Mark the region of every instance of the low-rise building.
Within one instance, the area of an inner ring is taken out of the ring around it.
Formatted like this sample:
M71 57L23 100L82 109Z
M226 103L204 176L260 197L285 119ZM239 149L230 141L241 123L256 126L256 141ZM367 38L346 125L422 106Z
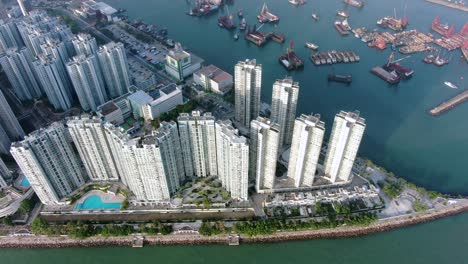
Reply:
M153 101L153 99L150 95L143 91L139 90L127 97L132 110L133 116L136 118L143 118L144 116L144 110L145 106Z
M162 114L170 111L178 105L183 104L183 97L181 89L174 84L170 84L160 89L152 91L150 94L153 99L153 101L149 103L144 107L143 111L145 120L153 120L157 118Z
M226 72L213 65L209 65L201 69L194 73L193 77L195 83L203 87L205 90L214 92L220 94L225 94L231 90L233 86L233 76Z

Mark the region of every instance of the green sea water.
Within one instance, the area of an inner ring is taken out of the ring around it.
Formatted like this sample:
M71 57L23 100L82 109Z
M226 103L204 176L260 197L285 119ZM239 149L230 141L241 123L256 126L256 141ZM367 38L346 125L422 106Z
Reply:
M270 10L280 16L281 20L277 26L265 25L262 30L273 30L286 33L287 42L282 45L272 42L261 49L241 39L233 41L233 33L219 28L216 21L219 14L203 18L195 18L184 15L189 9L189 2L181 0L105 0L116 8L127 8L130 18L139 18L153 24L167 27L172 38L180 41L192 51L212 63L232 73L235 62L248 58L255 58L264 66L262 100L271 102L271 86L275 79L282 78L288 74L278 63L278 56L285 51L290 40L296 43L296 51L306 62L304 70L290 73L301 85L298 113L320 113L326 123L329 134L334 116L339 110L360 110L368 125L361 149L361 153L400 175L424 187L444 192L468 194L468 136L468 102L437 118L426 115L426 110L461 91L444 87L443 81L450 81L462 88L468 88L468 64L460 58L460 51L453 53L452 62L447 66L439 68L421 63L423 54L415 54L401 63L416 70L413 78L392 87L368 72L373 66L384 64L390 53L390 49L382 52L369 48L354 36L340 37L333 27L336 11L345 8L341 0L309 0L306 5L298 8L291 6L287 0L267 0ZM45 263L227 263L341 263L346 264L389 263L468 263L468 254L465 249L468 244L468 213L430 223L360 238L292 242L276 244L244 245L239 247L217 246L196 246L150 247L141 249L117 248L20 250L0 249L0 263ZM346 8L351 16L348 21L352 27L376 27L375 22L381 17L393 14L395 7L398 17L402 15L406 3L410 27L429 33L431 21L439 14L444 22L457 25L457 31L468 19L467 13L434 5L421 0L368 0L364 9ZM320 45L320 50L337 49L352 49L361 56L361 63L355 64L316 67L308 59L309 51L302 46L307 40ZM264 1L256 0L235 0L235 4L228 7L232 13L242 8L248 22L252 24ZM337 73L348 73L353 75L353 83L349 86L326 82L326 75L334 70ZM311 18L312 11L320 16L320 22L313 22Z

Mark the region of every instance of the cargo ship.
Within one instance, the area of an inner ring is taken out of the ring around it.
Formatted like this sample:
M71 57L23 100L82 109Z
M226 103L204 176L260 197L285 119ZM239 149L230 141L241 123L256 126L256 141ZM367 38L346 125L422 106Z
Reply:
M349 84L352 82L352 76L350 75L345 75L329 74L328 77L328 81L330 81Z
M300 6L305 4L306 2L306 0L289 0L289 3L295 6Z
M451 37L455 32L455 27L454 25L450 26L447 24L441 24L440 21L440 16L437 16L434 20L432 24L431 29L436 32L443 36L447 37Z
M304 64L303 60L299 58L297 54L294 51L293 46L294 48L294 43L290 41L290 45L286 53L280 56L279 59L280 64L284 66L287 70L293 70L301 68L305 65Z
M270 12L265 2L264 4L259 15L258 14L257 18L260 23L272 23L277 22L279 21L279 17Z
M224 28L228 30L232 30L236 28L236 26L234 22L233 21L233 17L232 15L226 16L228 15L222 15L222 16L218 18L218 25L222 28Z
M343 2L348 5L353 6L358 8L362 8L364 5L365 4L361 1L357 0L344 0Z
M284 34L280 34L274 33L271 35L272 40L278 43L284 43L285 39L285 38Z
M335 25L336 30L343 36L345 36L349 35L349 30L350 32L351 28L348 23L346 19L342 21L335 21L334 25Z
M400 78L396 72L394 71L392 71L390 72L379 66L377 66L373 68L372 67L371 72L374 74L383 80L384 80L390 84L396 84L400 82Z
M218 10L219 6L220 5L212 3L209 1L202 1L200 0L196 2L196 6L190 9L188 13L187 14L191 16L204 16L213 13Z

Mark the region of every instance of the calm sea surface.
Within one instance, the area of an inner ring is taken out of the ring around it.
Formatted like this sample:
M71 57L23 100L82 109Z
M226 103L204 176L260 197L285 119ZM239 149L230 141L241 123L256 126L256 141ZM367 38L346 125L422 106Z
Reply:
M207 61L232 73L235 62L248 58L254 58L264 65L262 99L270 103L272 84L276 78L284 78L288 74L278 62L278 56L285 51L290 40L296 42L296 51L305 61L305 70L290 73L301 85L298 113L320 113L326 123L329 135L334 115L340 110L359 110L366 119L368 126L360 152L399 175L427 188L445 192L468 194L468 118L468 103L459 106L455 109L437 118L426 115L426 110L461 91L444 86L443 81L450 81L462 88L468 88L468 64L462 59L459 51L453 53L452 62L443 68L424 64L421 60L424 54L415 54L401 63L417 71L411 80L401 82L398 86L390 86L368 72L373 66L385 64L391 50L381 51L371 49L353 36L341 37L333 27L336 11L345 7L340 0L309 0L306 5L298 8L291 6L287 0L267 0L270 10L281 17L281 22L277 26L265 25L262 30L272 30L286 33L287 41L282 45L272 42L261 48L240 39L234 42L233 33L217 27L217 14L207 17L195 18L184 15L189 9L189 2L182 0L106 0L116 8L126 8L131 19L136 18L168 28L170 36ZM243 245L237 248L222 246L191 246L146 248L137 250L123 248L36 250L0 250L0 263L134 263L344 263L466 263L468 255L465 249L467 245L468 214L432 223L362 238L300 242L260 245ZM393 14L395 7L398 16L402 16L406 2L410 27L429 33L431 23L436 15L441 15L442 21L457 25L457 31L468 19L467 13L433 5L420 0L397 1L381 0L371 0L363 9L347 8L350 15L349 22L352 27L376 28L375 23L381 17ZM320 45L320 49L355 50L361 57L361 63L355 64L316 67L308 59L309 51L302 46L307 40ZM252 0L235 0L235 4L228 8L234 13L242 8L249 23L253 23L264 1ZM353 83L349 86L326 82L326 75L334 71L340 74L353 74ZM320 16L320 21L315 22L310 18L313 12Z

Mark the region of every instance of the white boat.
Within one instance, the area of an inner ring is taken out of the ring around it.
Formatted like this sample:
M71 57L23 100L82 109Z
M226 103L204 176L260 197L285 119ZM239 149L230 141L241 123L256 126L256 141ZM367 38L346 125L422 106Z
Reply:
M349 15L346 11L342 10L341 10L337 12L337 15L342 17L347 18L349 17Z
M305 48L306 47L310 49L316 51L314 50L318 50L319 46L315 44L310 42L306 42L305 44Z
M317 14L314 13L311 15L314 20L317 21L319 20L319 18Z
M458 86L457 86L452 83L447 81L443 83L445 84L445 85L453 89L458 89Z
M238 34L236 33L235 32L234 39L234 40L238 40L239 38Z

